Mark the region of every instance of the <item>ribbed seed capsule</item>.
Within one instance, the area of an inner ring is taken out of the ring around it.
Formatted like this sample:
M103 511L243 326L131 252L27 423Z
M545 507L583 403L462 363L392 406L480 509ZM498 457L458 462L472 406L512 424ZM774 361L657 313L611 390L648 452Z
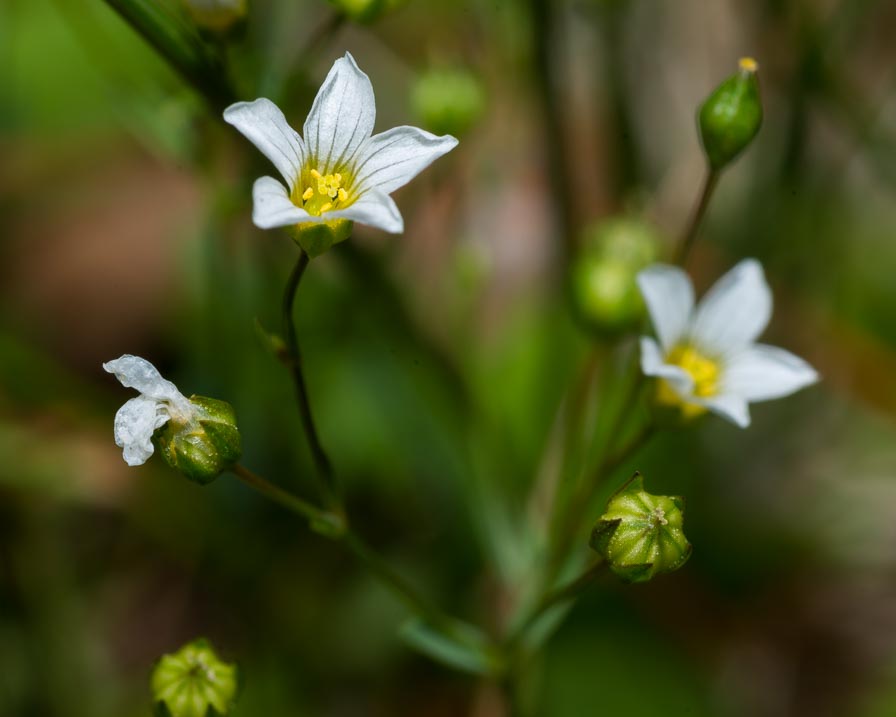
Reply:
M197 639L174 653L165 655L156 663L151 676L151 686L157 717L223 717L230 712L238 691L238 671L236 666L221 661L208 641L203 639Z
M590 544L605 560L614 573L627 582L645 582L657 574L671 572L682 566L690 556L692 549L683 532L683 519L684 501L682 497L655 496L644 491L642 475L636 473L609 501L605 512L592 532Z

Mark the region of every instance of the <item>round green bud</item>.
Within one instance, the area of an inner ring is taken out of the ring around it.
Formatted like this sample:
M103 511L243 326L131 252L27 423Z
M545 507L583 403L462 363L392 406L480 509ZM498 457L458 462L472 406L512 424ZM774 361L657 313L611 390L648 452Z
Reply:
M200 28L216 33L226 33L247 17L247 0L182 0L193 20Z
M715 171L720 170L733 160L749 145L760 129L763 113L757 76L758 64L751 58L742 58L739 63L739 70L716 88L699 109L698 124L701 139L710 167Z
M354 22L361 24L368 24L380 18L385 13L398 7L404 0L329 0L334 7Z
M235 412L230 404L220 400L194 395L189 400L193 408L192 413L185 417L174 417L156 432L153 439L163 458L168 464L191 480L204 485L209 483L239 460L241 456L241 437L236 424Z
M612 571L627 582L645 582L657 574L671 572L682 566L690 556L692 549L682 530L684 503L683 498L651 495L644 490L642 476L636 473L610 500L591 536L590 546L603 557Z
M642 220L633 218L615 218L592 225L585 230L580 248L571 265L570 282L574 307L578 316L588 328L602 335L616 335L636 327L643 317L645 308L636 280L637 273L656 260L658 254L659 240L652 226Z
M353 228L353 222L345 219L338 219L319 223L309 222L295 225L291 229L292 237L311 258L321 255L330 249L333 245L349 238Z
M223 717L229 713L237 696L239 682L237 666L220 660L209 642L203 639L198 639L184 646L175 653L162 656L154 667L151 677L151 687L157 717Z
M469 70L461 68L447 69L429 69L418 78L413 88L411 99L413 108L423 127L437 135L448 134L459 137L466 133L481 117L486 105L485 93L479 79Z

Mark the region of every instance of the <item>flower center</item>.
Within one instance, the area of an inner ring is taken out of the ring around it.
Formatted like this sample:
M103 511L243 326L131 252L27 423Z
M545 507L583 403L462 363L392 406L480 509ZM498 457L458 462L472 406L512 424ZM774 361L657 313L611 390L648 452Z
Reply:
M700 398L708 398L717 394L721 370L719 365L716 361L705 356L692 346L687 344L681 344L672 349L666 357L666 363L678 366L690 375L694 382L693 395ZM685 415L690 417L698 415L706 411L704 407L688 403L664 380L658 382L657 401L663 404L680 406Z
M348 182L345 176L338 172L331 174L323 175L316 168L302 173L301 181L297 185L293 194L293 202L312 215L319 216L325 212L344 207L350 203L349 196L345 186Z

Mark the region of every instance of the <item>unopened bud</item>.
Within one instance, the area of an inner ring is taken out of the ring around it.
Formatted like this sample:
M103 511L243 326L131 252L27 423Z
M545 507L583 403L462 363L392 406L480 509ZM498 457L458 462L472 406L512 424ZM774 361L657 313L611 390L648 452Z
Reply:
M485 108L485 95L481 83L473 73L465 69L433 69L426 72L419 77L413 89L412 98L412 105L423 127L437 135L448 134L459 137L469 130L480 118Z
M220 661L209 641L198 639L186 645L173 654L164 655L155 665L151 678L151 687L157 717L223 717L229 713L237 696L239 682L237 666Z
M189 479L201 484L209 483L239 460L241 453L241 438L232 406L224 401L195 395L188 398L192 409L189 413L172 415L170 420L155 434L154 440L164 460L173 468L179 471Z
M591 536L591 547L603 557L612 571L627 582L645 582L657 574L671 572L682 566L690 556L692 548L682 531L684 503L683 498L651 495L644 490L642 476L636 473L610 500Z
M199 27L215 32L226 32L247 16L247 0L183 0L190 14Z
M322 254L329 250L333 245L349 238L352 232L353 222L345 219L338 219L322 222L308 222L296 225L290 229L293 238L308 255L313 258Z
M365 24L373 22L378 19L386 12L398 6L402 0L330 0L330 3L347 16L351 21L361 24Z
M723 81L704 102L698 113L698 124L702 143L711 169L715 171L720 170L737 157L750 143L759 131L762 122L763 114L757 75L758 65L752 58L742 58L739 63L739 71Z
M586 230L579 252L572 263L571 274L572 295L577 315L592 330L602 335L615 335L636 327L644 315L644 304L636 281L637 273L656 260L659 242L653 227L638 218L616 218L593 225Z

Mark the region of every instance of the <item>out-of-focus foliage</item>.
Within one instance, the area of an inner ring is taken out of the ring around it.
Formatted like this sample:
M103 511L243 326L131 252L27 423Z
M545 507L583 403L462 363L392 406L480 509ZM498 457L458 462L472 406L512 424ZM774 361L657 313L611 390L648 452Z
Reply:
M559 471L556 431L573 400L584 400L589 437L608 433L606 410L624 398L619 372L626 362L582 331L570 305L564 240L594 221L636 209L672 237L685 226L704 168L694 117L698 105L747 53L759 60L765 115L762 132L722 180L690 266L700 289L746 255L762 260L775 291L776 313L766 339L808 358L823 374L823 387L756 409L748 432L712 420L661 436L604 485L604 500L637 468L658 494L688 495L687 534L695 552L683 569L638 587L600 580L572 611L523 682L542 715L884 716L894 708L895 639L896 377L896 121L893 103L893 6L878 0L719 2L410 0L363 26L336 17L325 0L251 0L244 29L225 41L230 77L241 99L271 96L298 128L327 68L349 48L377 87L378 129L415 121L411 89L426 67L468 66L488 101L454 153L397 196L407 231L397 239L362 230L315 262L297 303L303 352L321 433L343 482L358 529L445 608L497 630L539 554L541 506L526 502L532 484ZM409 650L398 634L407 613L346 554L227 477L203 488L183 480L158 461L128 470L112 440L112 417L127 395L99 367L124 351L148 356L177 385L231 402L239 418L246 464L304 496L314 488L288 378L254 328L278 329L280 293L297 249L288 239L251 226L250 183L270 169L104 2L0 2L0 500L0 714L27 717L128 717L150 713L150 665L198 634L209 635L225 655L238 655L247 683L234 715L498 715L495 686L454 673ZM595 380L566 391L590 360Z

